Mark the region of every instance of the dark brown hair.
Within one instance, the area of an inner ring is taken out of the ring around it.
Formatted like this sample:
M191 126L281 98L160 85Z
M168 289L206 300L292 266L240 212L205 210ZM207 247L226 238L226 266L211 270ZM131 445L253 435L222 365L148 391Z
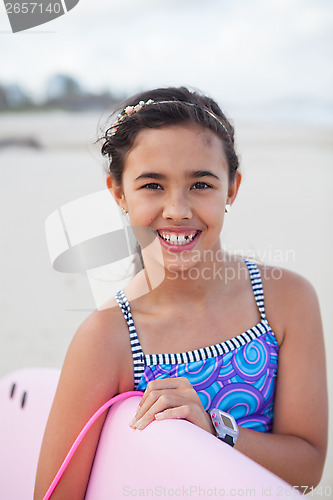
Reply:
M135 106L141 101L153 100L154 104L143 106L140 110L129 115L119 122L115 134L112 124L107 129L100 139L103 143L101 150L102 154L108 157L108 171L120 186L126 155L132 147L138 133L145 128L155 128L181 124L192 124L210 129L219 136L222 141L229 168L229 181L233 183L239 162L234 145L234 129L218 105L214 100L195 91L191 91L184 87L172 88L161 88L137 94L124 101L118 111L111 115L111 123L117 122L117 113L122 112L128 106ZM176 101L174 102L161 102L163 101Z

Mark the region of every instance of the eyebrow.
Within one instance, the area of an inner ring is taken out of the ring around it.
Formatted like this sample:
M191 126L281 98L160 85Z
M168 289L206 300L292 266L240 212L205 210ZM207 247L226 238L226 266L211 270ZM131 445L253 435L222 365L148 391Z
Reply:
M201 178L199 177L204 177L208 176L209 177L213 177L219 180L220 180L218 176L209 171L199 170L198 171L192 172L190 176L190 177Z
M188 173L188 177L192 178L211 177L215 178L219 180L220 180L218 176L209 171L202 170L199 170L191 172ZM136 177L135 181L143 178L147 178L161 180L166 179L166 176L162 174L153 172L146 172Z
M144 178L148 178L161 180L166 178L166 176L162 174L151 172L147 172L138 176L135 180L138 180Z

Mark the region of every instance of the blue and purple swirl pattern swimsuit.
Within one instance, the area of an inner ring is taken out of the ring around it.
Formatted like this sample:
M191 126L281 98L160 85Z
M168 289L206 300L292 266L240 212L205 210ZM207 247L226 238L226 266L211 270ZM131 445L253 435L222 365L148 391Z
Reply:
M116 299L123 313L129 329L134 366L134 378L136 390L144 391L151 380L174 377L185 377L189 380L196 391L205 410L212 408L218 408L231 414L240 426L263 432L272 432L274 399L277 371L279 346L266 318L262 283L260 273L255 263L244 259L249 271L252 286L255 298L262 320L255 326L231 339L221 343L191 351L173 354L144 354L141 347L133 321L128 300L122 290L116 294Z

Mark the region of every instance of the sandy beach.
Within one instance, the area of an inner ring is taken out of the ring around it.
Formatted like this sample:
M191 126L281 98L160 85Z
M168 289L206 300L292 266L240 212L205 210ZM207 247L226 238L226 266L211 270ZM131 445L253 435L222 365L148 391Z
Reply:
M46 218L55 210L67 203L105 188L103 161L94 145L99 113L71 114L56 112L52 113L0 115L1 138L32 137L39 141L41 148L11 147L0 149L1 263L1 277L0 302L1 326L0 377L19 368L40 366L60 368L70 341L78 326L95 306L91 289L86 275L58 273L52 269L47 247L44 227ZM225 248L262 261L291 269L307 278L315 286L321 307L326 346L329 388L332 415L333 373L333 343L331 331L333 320L330 285L333 281L333 266L331 261L333 237L333 198L331 194L333 182L333 130L328 128L294 127L266 124L236 123L237 148L240 155L243 180L237 200L228 216L222 239ZM333 425L331 422L328 455L321 486L333 486ZM318 490L313 496L324 496Z

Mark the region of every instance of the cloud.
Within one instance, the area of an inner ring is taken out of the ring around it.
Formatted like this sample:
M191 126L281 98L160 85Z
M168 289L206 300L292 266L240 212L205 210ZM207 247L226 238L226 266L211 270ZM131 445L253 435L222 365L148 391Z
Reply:
M131 92L157 85L188 84L198 87L220 99L242 103L299 95L308 98L332 99L333 75L331 61L333 5L325 0L236 0L229 2L218 0L203 1L149 0L97 0L93 2L81 1L73 11L48 25L55 33L6 36L7 50L2 56L2 80L19 80L38 93L47 77L58 72L66 72L79 78L92 89L100 90L107 87L119 91Z

